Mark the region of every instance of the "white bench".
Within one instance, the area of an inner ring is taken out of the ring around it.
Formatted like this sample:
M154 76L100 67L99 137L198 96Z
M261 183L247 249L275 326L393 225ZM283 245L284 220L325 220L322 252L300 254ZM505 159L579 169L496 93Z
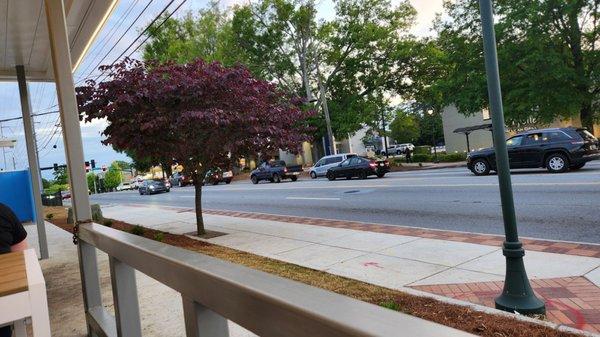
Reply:
M51 337L45 281L34 249L28 249L23 252L16 252L0 255L0 326L14 324L16 337L26 337L25 320L31 318L33 337Z

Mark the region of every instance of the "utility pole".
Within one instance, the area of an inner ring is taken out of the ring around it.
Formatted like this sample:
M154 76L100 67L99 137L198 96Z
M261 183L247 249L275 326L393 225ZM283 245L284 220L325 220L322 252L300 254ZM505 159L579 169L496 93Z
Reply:
M382 134L384 142L384 146L386 158L389 158L388 147L388 143L386 131L385 114L384 110L383 109L381 113L382 125Z
M514 204L509 162L505 136L505 124L503 112L502 99L495 36L492 4L491 0L479 0L483 38L485 66L487 77L488 94L492 117L493 134L502 209L504 223L505 239L503 246L503 254L506 259L506 270L504 288L502 294L494 300L497 309L512 312L516 311L522 314L545 314L545 303L537 298L530 285L526 272L523 260L525 252L519 239Z

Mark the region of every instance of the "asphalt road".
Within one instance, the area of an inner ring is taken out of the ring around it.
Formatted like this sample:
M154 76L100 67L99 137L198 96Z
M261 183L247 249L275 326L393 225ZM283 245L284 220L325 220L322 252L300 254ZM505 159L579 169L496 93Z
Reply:
M253 186L249 181L235 181L231 185L207 186L203 188L203 206L207 208L350 220L388 224L495 234L503 234L503 228L497 176L476 177L465 168L443 169L391 173L380 179L373 177L366 180L338 180L331 182L324 178L276 184L265 181ZM520 235L529 237L584 242L600 243L600 162L592 162L579 171L560 174L550 174L543 170L514 171L512 177L516 209ZM193 187L172 188L170 193L142 197L135 191L116 192L91 196L94 202L104 204L135 203L190 207L194 205Z

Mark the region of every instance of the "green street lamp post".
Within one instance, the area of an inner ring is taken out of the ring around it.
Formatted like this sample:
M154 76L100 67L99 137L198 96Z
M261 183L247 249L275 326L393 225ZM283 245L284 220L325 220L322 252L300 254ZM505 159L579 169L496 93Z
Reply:
M495 36L494 30L492 0L479 0L483 35L485 66L487 78L489 100L491 111L494 143L505 233L505 241L503 245L503 254L506 259L506 272L503 293L495 299L496 308L506 311L512 312L516 311L523 314L545 314L545 303L536 297L530 285L523 262L524 250L518 236L508 156L505 137L505 129Z

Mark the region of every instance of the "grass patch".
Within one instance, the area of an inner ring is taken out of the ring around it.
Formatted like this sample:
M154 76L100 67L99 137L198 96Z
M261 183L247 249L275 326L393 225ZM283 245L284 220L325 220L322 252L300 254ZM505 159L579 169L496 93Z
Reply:
M200 253L290 279L393 310L402 312L484 337L511 337L515 336L538 337L574 337L580 335L558 331L549 327L517 320L513 318L480 312L467 307L441 302L431 298L421 297L355 280L300 266L196 240L186 236L173 234L130 224L113 219L113 228L128 232L137 227L143 228L143 236L147 238ZM72 233L72 225L66 224L66 213L63 219L53 207L48 207L56 216L52 223Z

